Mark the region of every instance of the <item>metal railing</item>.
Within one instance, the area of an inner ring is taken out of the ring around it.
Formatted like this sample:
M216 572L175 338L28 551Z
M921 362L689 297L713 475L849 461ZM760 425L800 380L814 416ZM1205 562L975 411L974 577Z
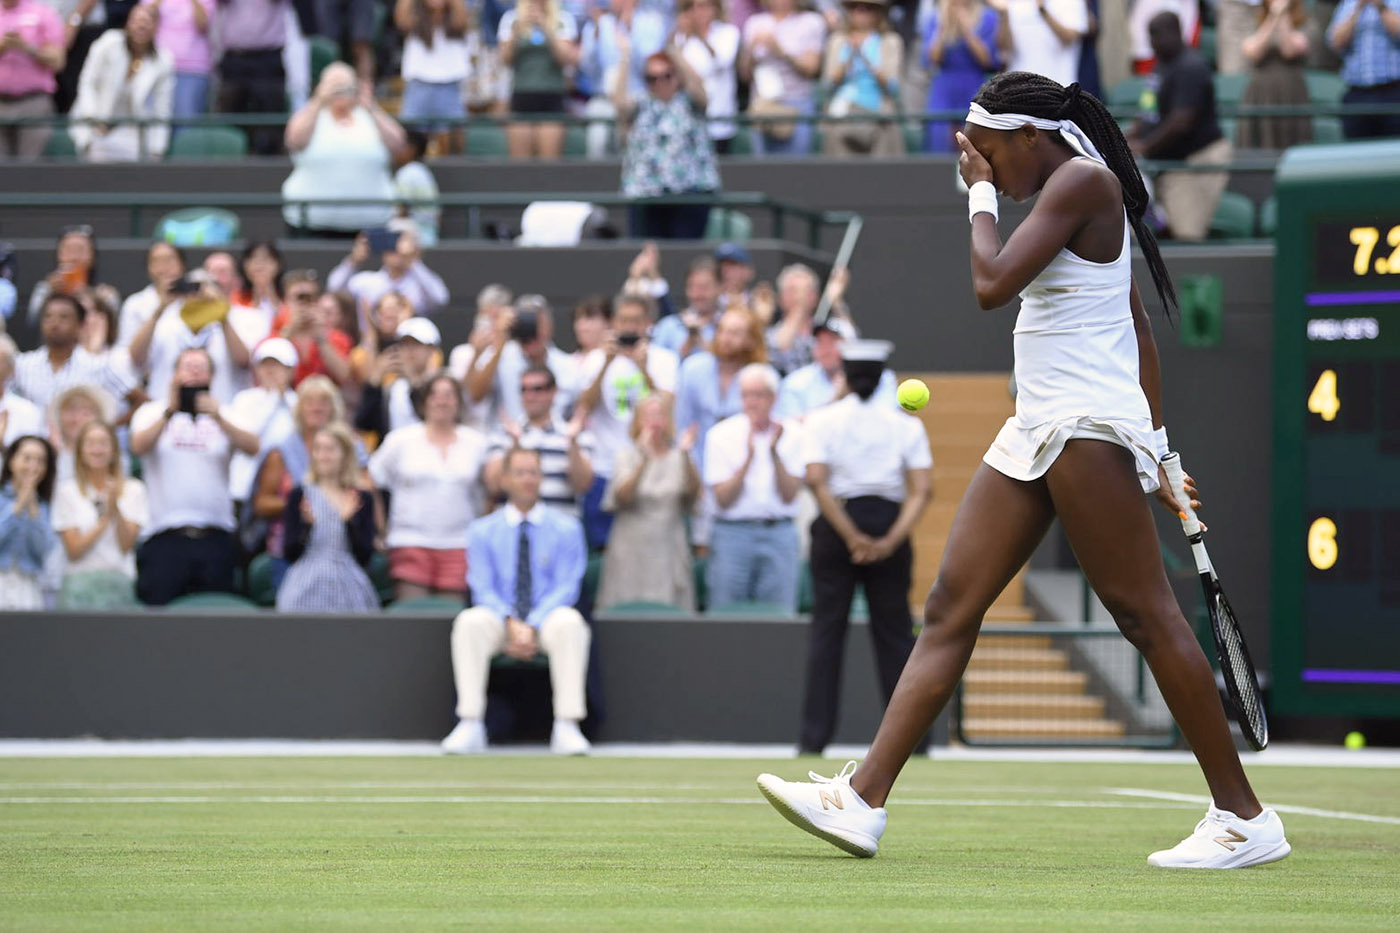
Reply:
M401 205L465 210L464 237L471 240L484 238L483 212L488 209L522 207L539 201L575 201L610 207L705 205L715 208L762 212L768 214L772 239L787 240L790 222L805 225L803 243L811 249L820 249L823 228L842 227L843 240L859 236L862 218L854 212L815 209L777 200L757 191L680 195L638 199L611 192L446 193L434 199L337 198L287 199L278 194L238 192L166 192L0 192L0 210L75 208L123 208L129 213L128 234L136 239L149 235L142 218L151 210L172 210L194 206L221 208L297 208L301 223L292 227L292 238L300 237L297 227L307 227L310 208L319 206L394 207Z

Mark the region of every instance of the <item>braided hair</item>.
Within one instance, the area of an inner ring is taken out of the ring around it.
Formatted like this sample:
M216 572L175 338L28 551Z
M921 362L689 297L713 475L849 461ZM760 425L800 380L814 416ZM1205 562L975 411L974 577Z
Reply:
M1072 120L1079 126L1098 149L1121 184L1124 203L1130 222L1147 262L1154 286L1167 314L1177 303L1176 293L1153 231L1143 220L1149 201L1147 190L1133 155L1117 123L1101 101L1080 88L1077 82L1066 88L1050 78L1027 72L1007 72L993 76L979 91L973 101L992 113L1018 113L1049 120Z

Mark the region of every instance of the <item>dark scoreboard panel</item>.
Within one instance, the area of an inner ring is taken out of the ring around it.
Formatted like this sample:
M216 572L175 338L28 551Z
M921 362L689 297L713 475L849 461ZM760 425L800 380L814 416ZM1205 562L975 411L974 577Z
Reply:
M1273 573L1272 698L1277 711L1298 714L1376 716L1400 715L1400 143L1385 143L1292 149L1280 164L1277 189L1280 209L1275 274L1275 443Z

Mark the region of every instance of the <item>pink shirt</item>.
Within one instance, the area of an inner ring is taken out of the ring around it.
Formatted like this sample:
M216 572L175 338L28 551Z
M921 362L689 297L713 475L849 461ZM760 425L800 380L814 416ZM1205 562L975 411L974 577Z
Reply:
M212 68L212 61L208 30L213 29L214 9L214 0L161 0L159 22L155 38L156 47L171 53L176 71L182 73L208 75ZM202 33L196 26L194 8L196 3L203 7L207 15L207 29Z
M56 45L60 48L65 47L63 23L54 9L37 0L19 0L18 5L12 8L0 4L0 35L16 31L26 43L37 48ZM29 54L20 50L12 50L0 54L0 97L16 97L37 93L52 94L56 88L55 75Z

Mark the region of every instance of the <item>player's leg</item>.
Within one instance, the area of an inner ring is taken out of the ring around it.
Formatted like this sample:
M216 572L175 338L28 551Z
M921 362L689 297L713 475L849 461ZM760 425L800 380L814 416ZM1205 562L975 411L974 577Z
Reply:
M1201 766L1216 804L1247 819L1257 815L1261 809L1246 777L1233 742L1211 668L1175 600L1163 568L1157 531L1128 450L1109 442L1083 439L1070 441L1047 475L1049 489L1065 533L1089 582L1124 634L1146 659L1170 709Z
M1054 514L1045 481L1024 482L1011 479L984 464L978 468L956 513L937 578L925 604L924 627L905 666L869 752L851 780L851 786L872 807L882 807L901 768L952 695L968 663L985 612L1026 561L1049 527Z

